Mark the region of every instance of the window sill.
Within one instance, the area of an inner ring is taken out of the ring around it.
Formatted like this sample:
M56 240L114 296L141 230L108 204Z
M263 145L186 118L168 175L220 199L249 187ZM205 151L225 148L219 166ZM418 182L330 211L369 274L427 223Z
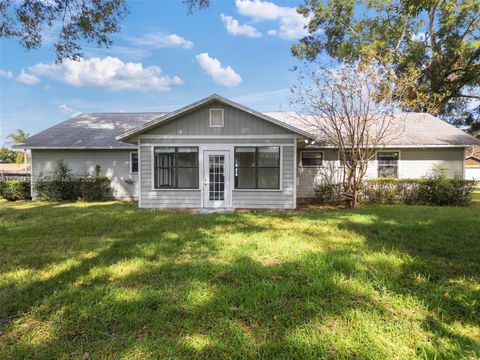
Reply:
M233 192L281 192L284 190L282 189L233 189Z
M197 188L193 189L187 188L188 189L174 188L153 188L150 190L155 191L189 191L199 191L202 189Z

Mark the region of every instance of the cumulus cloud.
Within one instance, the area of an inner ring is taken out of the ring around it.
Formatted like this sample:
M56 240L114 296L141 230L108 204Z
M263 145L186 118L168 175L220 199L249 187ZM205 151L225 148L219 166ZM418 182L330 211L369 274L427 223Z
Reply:
M239 74L234 71L230 66L222 67L221 63L218 59L210 57L208 53L202 53L195 56L199 65L203 70L206 73L211 76L214 82L228 87L234 87L240 84L242 80Z
M194 45L194 43L176 34L166 34L158 32L146 34L142 36L134 38L130 38L130 41L134 44L138 46L145 46L153 48L163 48L180 47L186 49L191 49Z
M12 79L13 77L13 73L11 71L7 71L2 69L0 69L0 77L3 77L7 79Z
M36 75L63 82L69 85L77 87L97 87L115 90L156 91L165 91L170 90L172 86L180 85L185 82L177 76L171 77L162 75L162 70L157 66L151 66L145 67L140 63L125 63L115 57L98 58L82 59L78 61L66 60L62 63L58 64L48 64L40 63L31 67L30 70Z
M20 73L15 79L18 82L28 85L33 85L39 82L39 78L32 74L30 74L24 71L24 69L22 69Z
M254 27L246 24L240 24L237 20L232 17L221 14L220 17L226 28L229 34L236 36L238 35L243 36L256 38L261 37L261 33Z
M237 0L235 1L238 12L242 15L249 16L258 21L279 21L280 25L278 30L271 30L267 33L272 36L278 36L282 39L289 40L294 40L304 37L308 33L305 27L308 23L308 20L296 12L296 8L292 7L282 7L268 1L252 0Z
M58 106L58 110L62 113L71 116L76 116L82 113L78 111L77 111L65 104L62 104Z

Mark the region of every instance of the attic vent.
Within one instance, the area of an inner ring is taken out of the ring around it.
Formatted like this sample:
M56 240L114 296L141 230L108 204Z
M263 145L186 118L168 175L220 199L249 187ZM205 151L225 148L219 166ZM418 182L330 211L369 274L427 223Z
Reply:
M224 113L223 109L210 109L210 127L224 127Z

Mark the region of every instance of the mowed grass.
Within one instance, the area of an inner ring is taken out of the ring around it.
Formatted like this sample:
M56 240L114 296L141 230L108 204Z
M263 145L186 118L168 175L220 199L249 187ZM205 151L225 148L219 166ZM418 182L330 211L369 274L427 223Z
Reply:
M384 359L431 358L480 358L480 206L476 205L467 208L386 206L356 209L313 209L303 212L244 212L202 215L136 209L136 205L115 202L58 204L26 202L10 203L3 201L0 205L0 358L91 358L139 359L150 358L357 358Z

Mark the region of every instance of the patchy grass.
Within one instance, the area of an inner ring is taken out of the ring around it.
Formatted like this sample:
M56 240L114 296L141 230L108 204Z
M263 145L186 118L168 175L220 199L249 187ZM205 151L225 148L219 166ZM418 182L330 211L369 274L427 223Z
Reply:
M347 210L335 209L300 212L270 212L199 215L140 210L135 205L114 202L61 204L24 202L12 203L0 202L0 358L320 358L480 358L480 207L456 208L387 206Z

